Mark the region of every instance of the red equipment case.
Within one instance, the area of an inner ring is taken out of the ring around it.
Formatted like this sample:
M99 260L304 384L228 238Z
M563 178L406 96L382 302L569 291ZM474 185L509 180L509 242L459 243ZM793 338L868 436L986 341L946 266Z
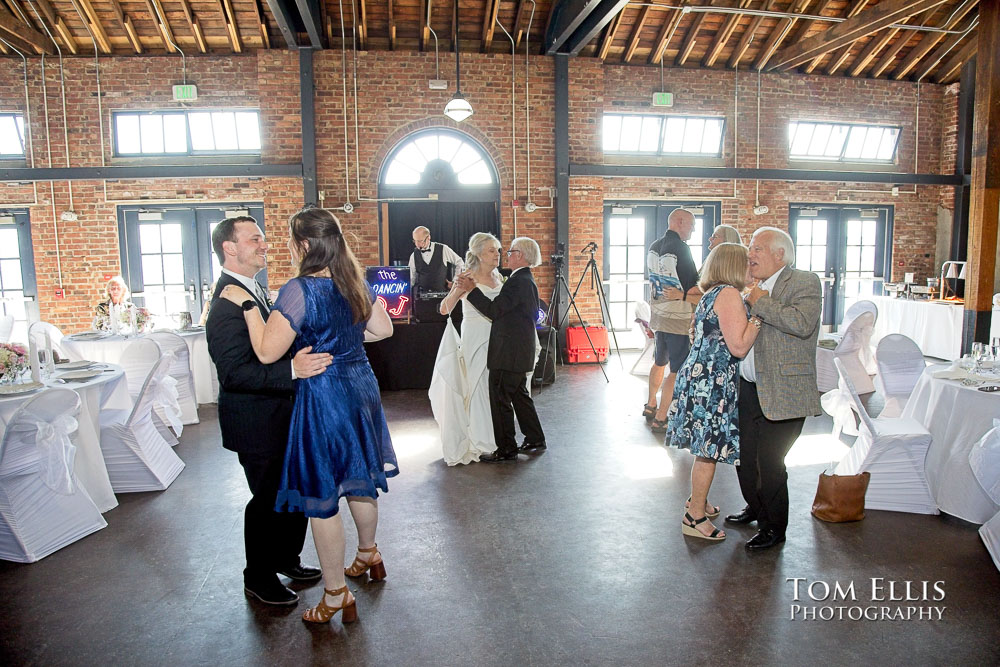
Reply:
M603 362L607 358L609 350L607 330L604 326L587 326L586 333L583 326L571 326L566 328L566 348L565 352L567 363L590 363ZM590 337L590 342L587 336L588 332ZM591 341L594 345L591 350ZM597 353L596 358L594 353L595 349Z

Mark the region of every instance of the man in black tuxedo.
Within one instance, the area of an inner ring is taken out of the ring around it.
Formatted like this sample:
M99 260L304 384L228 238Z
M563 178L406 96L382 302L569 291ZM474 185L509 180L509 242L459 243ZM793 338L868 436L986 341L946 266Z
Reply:
M275 504L287 444L294 392L293 380L321 374L332 361L329 354L310 354L310 347L270 365L261 364L253 351L243 311L257 308L266 320L272 304L263 288L253 277L265 267L268 246L260 227L251 216L224 219L212 234L213 248L224 268L217 282L206 325L208 348L217 369L220 385L218 413L224 448L238 452L252 495L246 507L244 533L247 564L244 573L245 593L265 603L279 605L294 605L299 597L280 582L277 573L297 581L317 581L322 574L319 569L301 565L299 556L304 542L307 520L301 513L275 512ZM256 297L240 306L218 296L228 284L240 285Z
M508 266L512 271L496 298L492 301L481 292L470 275L463 274L457 278L460 288L468 293L468 301L492 321L487 361L492 418L497 448L495 452L481 457L479 461L492 462L516 460L518 452L533 453L544 451L546 447L544 434L531 397L527 390L527 374L534 369L537 337L535 323L539 303L537 289L530 268L539 265L541 253L536 242L525 236L514 240L508 253ZM514 421L515 413L525 439L518 449Z

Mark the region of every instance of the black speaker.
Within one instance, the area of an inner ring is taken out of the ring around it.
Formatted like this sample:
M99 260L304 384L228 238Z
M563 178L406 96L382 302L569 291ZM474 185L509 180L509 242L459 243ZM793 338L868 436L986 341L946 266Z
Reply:
M555 381L556 345L556 337L549 335L550 327L542 327L537 329L537 335L542 346L532 380L533 385L540 386L551 384Z

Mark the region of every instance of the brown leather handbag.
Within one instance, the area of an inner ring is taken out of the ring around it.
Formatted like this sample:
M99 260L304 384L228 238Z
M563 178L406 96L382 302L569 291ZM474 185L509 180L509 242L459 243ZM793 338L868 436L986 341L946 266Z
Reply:
M817 490L811 512L818 519L829 522L843 522L858 521L864 519L865 495L870 479L870 472L865 472L855 475L829 475L824 472L820 474Z

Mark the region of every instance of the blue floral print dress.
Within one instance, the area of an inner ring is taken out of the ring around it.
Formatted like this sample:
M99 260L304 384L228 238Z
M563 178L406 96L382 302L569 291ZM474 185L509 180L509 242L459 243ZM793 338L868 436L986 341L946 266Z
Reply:
M669 409L665 444L691 450L693 455L739 466L738 388L740 360L731 354L724 340L714 305L716 298L727 285L719 285L709 290L701 299L695 311L694 340L688 357L677 373L673 399Z

